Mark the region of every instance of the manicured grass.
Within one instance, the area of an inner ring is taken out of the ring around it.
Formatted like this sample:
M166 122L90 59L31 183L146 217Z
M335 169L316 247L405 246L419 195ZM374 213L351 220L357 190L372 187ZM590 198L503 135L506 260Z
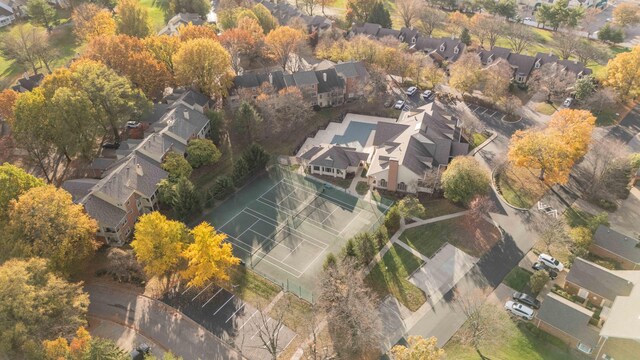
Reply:
M542 103L538 103L533 106L534 110L543 114L548 115L552 115L557 109L557 107L552 104L550 104L546 102L540 102Z
M356 185L356 192L360 195L364 195L367 193L369 189L369 185L364 181L359 181Z
M616 112L614 111L605 110L598 114L596 118L596 125L599 126L604 126L613 125L616 121L617 119Z
M507 202L514 206L522 208L530 208L544 195L548 188L543 182L538 179L536 175L528 169L508 165L497 174L497 183L500 193Z
M455 213L466 210L447 199L435 199L433 200L425 199L421 197L420 200L425 209L425 214L421 219L428 219Z
M559 339L537 329L531 324L524 325L521 321L510 334L513 335L499 346L489 346L481 350L485 358L496 359L541 360L567 360L575 358L565 344ZM454 340L450 340L444 348L448 359L465 360L475 360L480 358L477 352L471 347L464 346Z
M285 325L299 334L308 331L308 321L312 315L313 307L309 302L305 301L290 293L286 293L272 308L269 314L271 317L276 318L284 311L283 322Z
M344 189L348 189L352 183L353 179L352 177L344 179L336 177L330 176L320 175L314 174L312 176L332 184L336 186Z
M472 256L480 257L494 245L501 237L499 230L494 226L485 221L480 222L475 228L471 228L464 217L455 218L406 229L399 239L404 242L424 255L431 258L435 253L443 244L447 242Z
M263 277L243 266L238 266L230 272L230 276L231 290L242 299L252 304L259 306L265 306L281 291L280 287L274 284Z
M590 219L594 217L594 215L580 209L573 207L566 209L564 214L567 221L567 224L571 227L578 227L582 226L587 227Z
M483 133L479 133L475 132L477 133L473 133L470 139L470 149L472 149L478 146L488 139L490 137Z
M514 289L514 290L522 292L527 285L532 274L531 272L520 267L515 267L506 276L503 281L506 285Z
M168 6L167 2L163 2L162 0L139 0L140 4L147 9L149 16L151 24L152 29L154 33L156 32L166 25L166 15Z
M422 265L423 261L395 243L384 256L380 262L372 269L365 280L367 283L381 299L390 294L412 311L416 311L426 301L426 297L423 291L408 281L409 275Z

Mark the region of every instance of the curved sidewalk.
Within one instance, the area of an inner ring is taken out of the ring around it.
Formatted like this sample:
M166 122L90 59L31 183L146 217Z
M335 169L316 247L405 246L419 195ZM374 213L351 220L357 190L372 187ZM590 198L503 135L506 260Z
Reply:
M185 359L239 360L245 358L233 348L180 312L161 302L122 288L103 284L92 283L85 285L85 289L90 295L89 317L94 317L114 322L130 328L164 348Z

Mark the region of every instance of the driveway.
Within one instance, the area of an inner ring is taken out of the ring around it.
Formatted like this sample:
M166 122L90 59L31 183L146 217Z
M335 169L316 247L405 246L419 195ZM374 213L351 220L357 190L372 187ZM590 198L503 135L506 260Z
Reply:
M634 144L636 140L633 139L640 133L640 103L638 103L625 117L618 125L611 127L607 136L608 136L626 143Z
M113 340L122 349L128 353L132 351L139 345L143 343L149 345L151 353L158 358L161 359L166 351L171 349L164 349L161 345L142 335L134 329L111 321L90 317L88 318L89 325L88 329L91 335L95 337L99 337Z
M640 232L640 221L638 221L640 214L640 188L637 186L632 188L628 198L624 200L617 210L613 213L609 213L609 222L612 228L626 234L631 237L636 238Z
M162 347L185 359L239 360L244 358L235 350L208 331L180 312L160 302L119 287L95 283L85 285L85 290L90 294L89 316L117 323L136 330L141 335Z

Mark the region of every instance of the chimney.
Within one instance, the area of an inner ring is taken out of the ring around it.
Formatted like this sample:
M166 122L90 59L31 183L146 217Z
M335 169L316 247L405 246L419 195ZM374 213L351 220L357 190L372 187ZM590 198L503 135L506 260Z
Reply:
M272 86L273 84L273 74L271 73L269 73L269 82Z
M144 176L144 173L142 168L140 164L138 164L140 163L136 164L136 173L140 176Z
M185 109L183 114L185 119L189 120L187 119L189 119L189 115L188 110Z
M25 80L29 80L28 72L24 72L23 75L23 77Z
M323 74L323 81L326 82L327 80L327 74L325 71Z
M389 159L388 182L387 189L390 191L395 191L397 190L399 166L398 161L397 159L390 158L392 159Z

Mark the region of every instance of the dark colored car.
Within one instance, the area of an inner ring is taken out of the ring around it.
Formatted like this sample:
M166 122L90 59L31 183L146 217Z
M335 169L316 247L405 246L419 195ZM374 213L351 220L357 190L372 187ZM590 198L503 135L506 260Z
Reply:
M117 143L104 143L102 146L102 148L107 149L118 149L120 144L116 142Z
M133 360L142 360L146 357L144 356L150 353L150 348L148 344L142 343L137 346L136 349L131 352L130 355Z
M550 279L554 280L557 276L558 275L557 272L549 268L545 265L540 262L537 262L533 264L532 268L537 271L538 270L546 270L549 275Z
M519 292L514 292L512 296L512 298L516 301L529 306L535 309L539 309L540 307L540 301L539 301L533 297L527 294Z

